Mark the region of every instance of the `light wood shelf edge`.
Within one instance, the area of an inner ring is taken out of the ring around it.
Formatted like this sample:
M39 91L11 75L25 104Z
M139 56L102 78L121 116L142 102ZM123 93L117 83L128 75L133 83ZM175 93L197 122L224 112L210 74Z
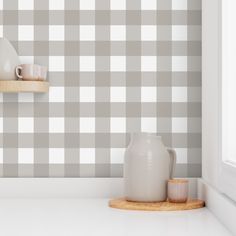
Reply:
M45 93L49 91L49 82L43 81L27 81L9 80L0 80L0 92L10 93L25 92L26 92Z

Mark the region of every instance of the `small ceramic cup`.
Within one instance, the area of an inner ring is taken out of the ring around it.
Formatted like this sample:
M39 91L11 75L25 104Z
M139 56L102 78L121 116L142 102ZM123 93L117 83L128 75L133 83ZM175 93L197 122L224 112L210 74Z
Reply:
M184 203L187 201L188 197L188 180L184 179L172 179L168 180L168 199L170 202L179 203Z
M16 74L19 79L26 80L36 80L41 81L46 80L47 74L47 67L42 66L34 64L23 64L18 66L17 66L15 70Z

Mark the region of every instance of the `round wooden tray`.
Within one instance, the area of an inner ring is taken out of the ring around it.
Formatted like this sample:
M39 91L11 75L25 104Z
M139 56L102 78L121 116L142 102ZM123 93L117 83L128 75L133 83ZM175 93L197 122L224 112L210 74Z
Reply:
M195 199L190 199L185 203L172 203L167 201L165 202L155 202L151 203L139 202L134 202L128 201L123 198L118 198L120 199L114 199L109 201L109 206L113 208L129 210L134 210L153 211L176 211L189 210L201 208L205 206L205 205L204 201Z

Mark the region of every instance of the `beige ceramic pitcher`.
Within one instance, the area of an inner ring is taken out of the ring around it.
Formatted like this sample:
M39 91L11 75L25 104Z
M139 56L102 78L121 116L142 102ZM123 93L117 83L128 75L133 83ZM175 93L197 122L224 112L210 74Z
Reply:
M167 197L167 181L172 178L176 162L176 154L174 150L169 148L165 147L160 136L156 136L152 134L146 133L136 133L131 135L131 139L130 143L127 148L125 154L124 170L125 192L125 196L127 200L131 201L150 202L165 201Z

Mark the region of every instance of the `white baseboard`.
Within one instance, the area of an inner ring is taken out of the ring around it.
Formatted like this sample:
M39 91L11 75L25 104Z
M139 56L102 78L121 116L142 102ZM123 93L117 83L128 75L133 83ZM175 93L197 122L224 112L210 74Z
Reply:
M233 233L233 235L236 235L236 225L235 221L236 217L236 203L231 200L226 196L219 192L214 188L208 184L202 179L198 179L198 198L204 200L208 209L224 224L227 229Z
M108 198L123 197L123 178L0 178L0 198ZM197 178L189 178L189 195L192 199L197 197Z
M0 198L102 198L117 197L121 194L123 187L123 182L121 178L0 178Z

